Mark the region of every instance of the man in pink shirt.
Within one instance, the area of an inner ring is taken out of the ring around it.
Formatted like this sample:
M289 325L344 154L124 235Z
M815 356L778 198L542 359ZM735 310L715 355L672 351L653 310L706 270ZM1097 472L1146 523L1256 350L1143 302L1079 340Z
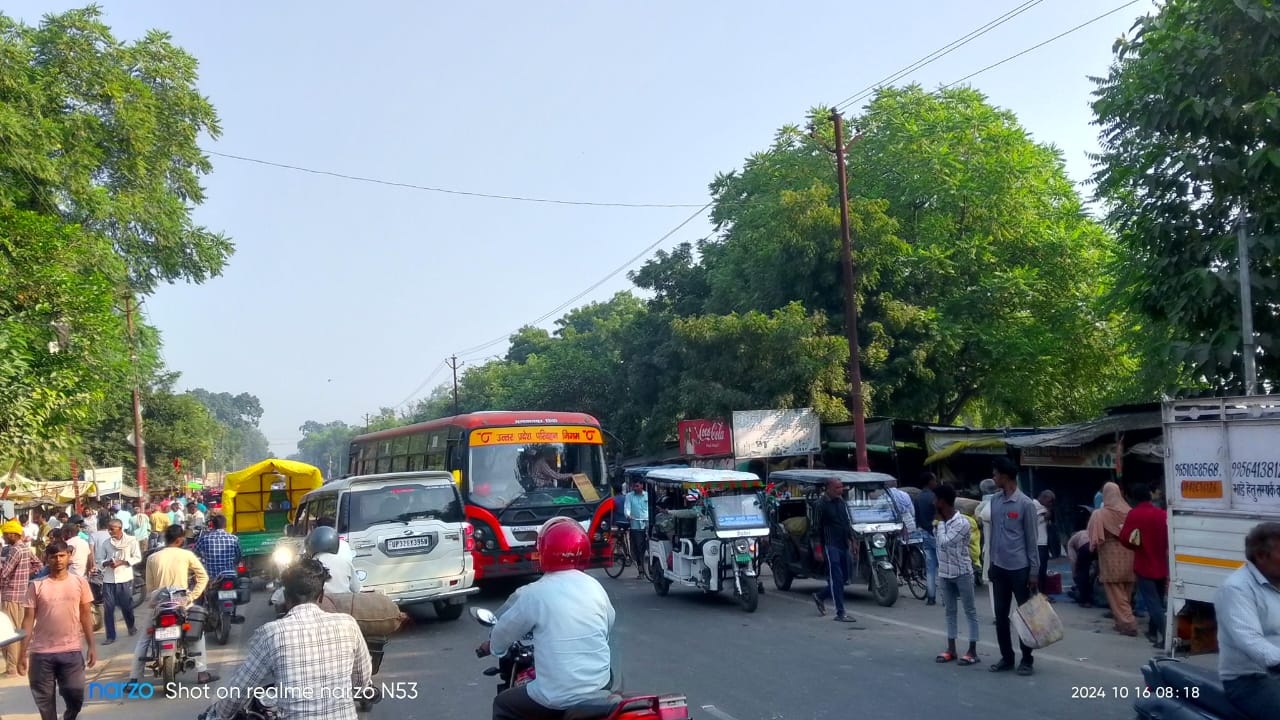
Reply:
M62 695L67 708L61 720L75 720L83 706L86 687L85 668L96 665L96 654L91 607L93 596L88 582L84 577L68 573L71 553L66 543L60 540L51 542L45 547L44 560L50 575L30 583L25 597L23 629L26 633L19 661L19 669L27 671L31 691L42 720L58 720L55 691ZM88 646L85 654L82 641Z

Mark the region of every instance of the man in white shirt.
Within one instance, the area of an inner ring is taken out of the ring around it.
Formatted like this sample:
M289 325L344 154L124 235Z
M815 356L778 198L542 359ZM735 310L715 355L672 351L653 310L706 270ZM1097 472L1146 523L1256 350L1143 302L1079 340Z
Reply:
M354 563L354 553L345 539L338 535L338 549L335 555L349 562ZM333 517L319 517L316 522L316 527L323 527L336 528L336 523Z
M357 593L361 591L361 584L350 561L339 556L339 539L335 528L320 526L309 533L305 541L306 552L320 562L329 572L330 578L324 585L325 593L331 594Z
M583 703L606 698L612 678L610 638L616 615L605 590L594 578L582 572L590 560L590 541L584 529L571 519L566 522L550 521L539 534L538 547L542 577L520 591L513 602L505 605L489 639L478 650L483 655L494 649L500 653L528 633L532 633L537 655L537 677L526 685L501 692L493 702L493 720L554 720L562 717L565 710Z
M137 631L133 609L132 594L134 579L134 565L141 564L142 558L136 538L125 533L121 519L113 518L108 523L108 538L95 547L97 564L102 568L104 585L104 624L106 635L103 646L116 642L115 609L119 608L130 636L136 635Z
M63 538L71 552L71 557L68 570L72 574L87 577L88 573L96 566L93 552L88 541L80 537L79 533L84 523L84 518L78 514L70 516L61 528Z
M1218 623L1219 671L1227 697L1240 713L1251 720L1273 720L1280 705L1280 523L1268 522L1254 527L1245 539L1246 564L1231 574L1218 590L1214 602Z

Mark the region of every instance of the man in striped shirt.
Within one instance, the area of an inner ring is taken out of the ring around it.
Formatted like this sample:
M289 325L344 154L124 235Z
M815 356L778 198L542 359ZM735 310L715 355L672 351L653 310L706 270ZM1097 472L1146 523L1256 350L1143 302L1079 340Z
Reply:
M936 661L941 663L956 660L956 640L958 633L957 600L963 603L969 630L969 645L966 654L958 659L960 665L971 665L978 662L976 647L979 629L974 597L974 563L970 551L971 523L955 509L956 492L950 485L940 485L934 491L934 506L939 517L935 530L938 559L938 576L944 602L948 636L948 649L937 656Z
M0 553L0 606L3 612L10 617L15 628L22 628L25 615L23 604L27 588L32 576L40 570L42 564L32 551L21 525L16 519L5 522L0 531L3 535L5 546ZM6 675L11 676L21 674L19 670L20 648L17 642L4 648L6 663Z

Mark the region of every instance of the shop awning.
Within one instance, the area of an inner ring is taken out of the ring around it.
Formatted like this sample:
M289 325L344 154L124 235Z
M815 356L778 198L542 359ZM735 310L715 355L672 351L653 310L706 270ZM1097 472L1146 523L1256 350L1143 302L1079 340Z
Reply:
M1108 438L1118 433L1140 430L1159 429L1162 425L1162 417L1159 411L1113 415L1079 423L1050 428L1032 434L1010 437L1006 439L1008 445L1015 448L1032 447L1082 447L1100 439Z

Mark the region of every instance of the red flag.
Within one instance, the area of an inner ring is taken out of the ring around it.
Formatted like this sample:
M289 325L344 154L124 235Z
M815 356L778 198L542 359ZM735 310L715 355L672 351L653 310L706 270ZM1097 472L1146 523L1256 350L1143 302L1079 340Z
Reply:
M176 472L181 472L182 465L180 459L175 458L173 461L173 466Z

